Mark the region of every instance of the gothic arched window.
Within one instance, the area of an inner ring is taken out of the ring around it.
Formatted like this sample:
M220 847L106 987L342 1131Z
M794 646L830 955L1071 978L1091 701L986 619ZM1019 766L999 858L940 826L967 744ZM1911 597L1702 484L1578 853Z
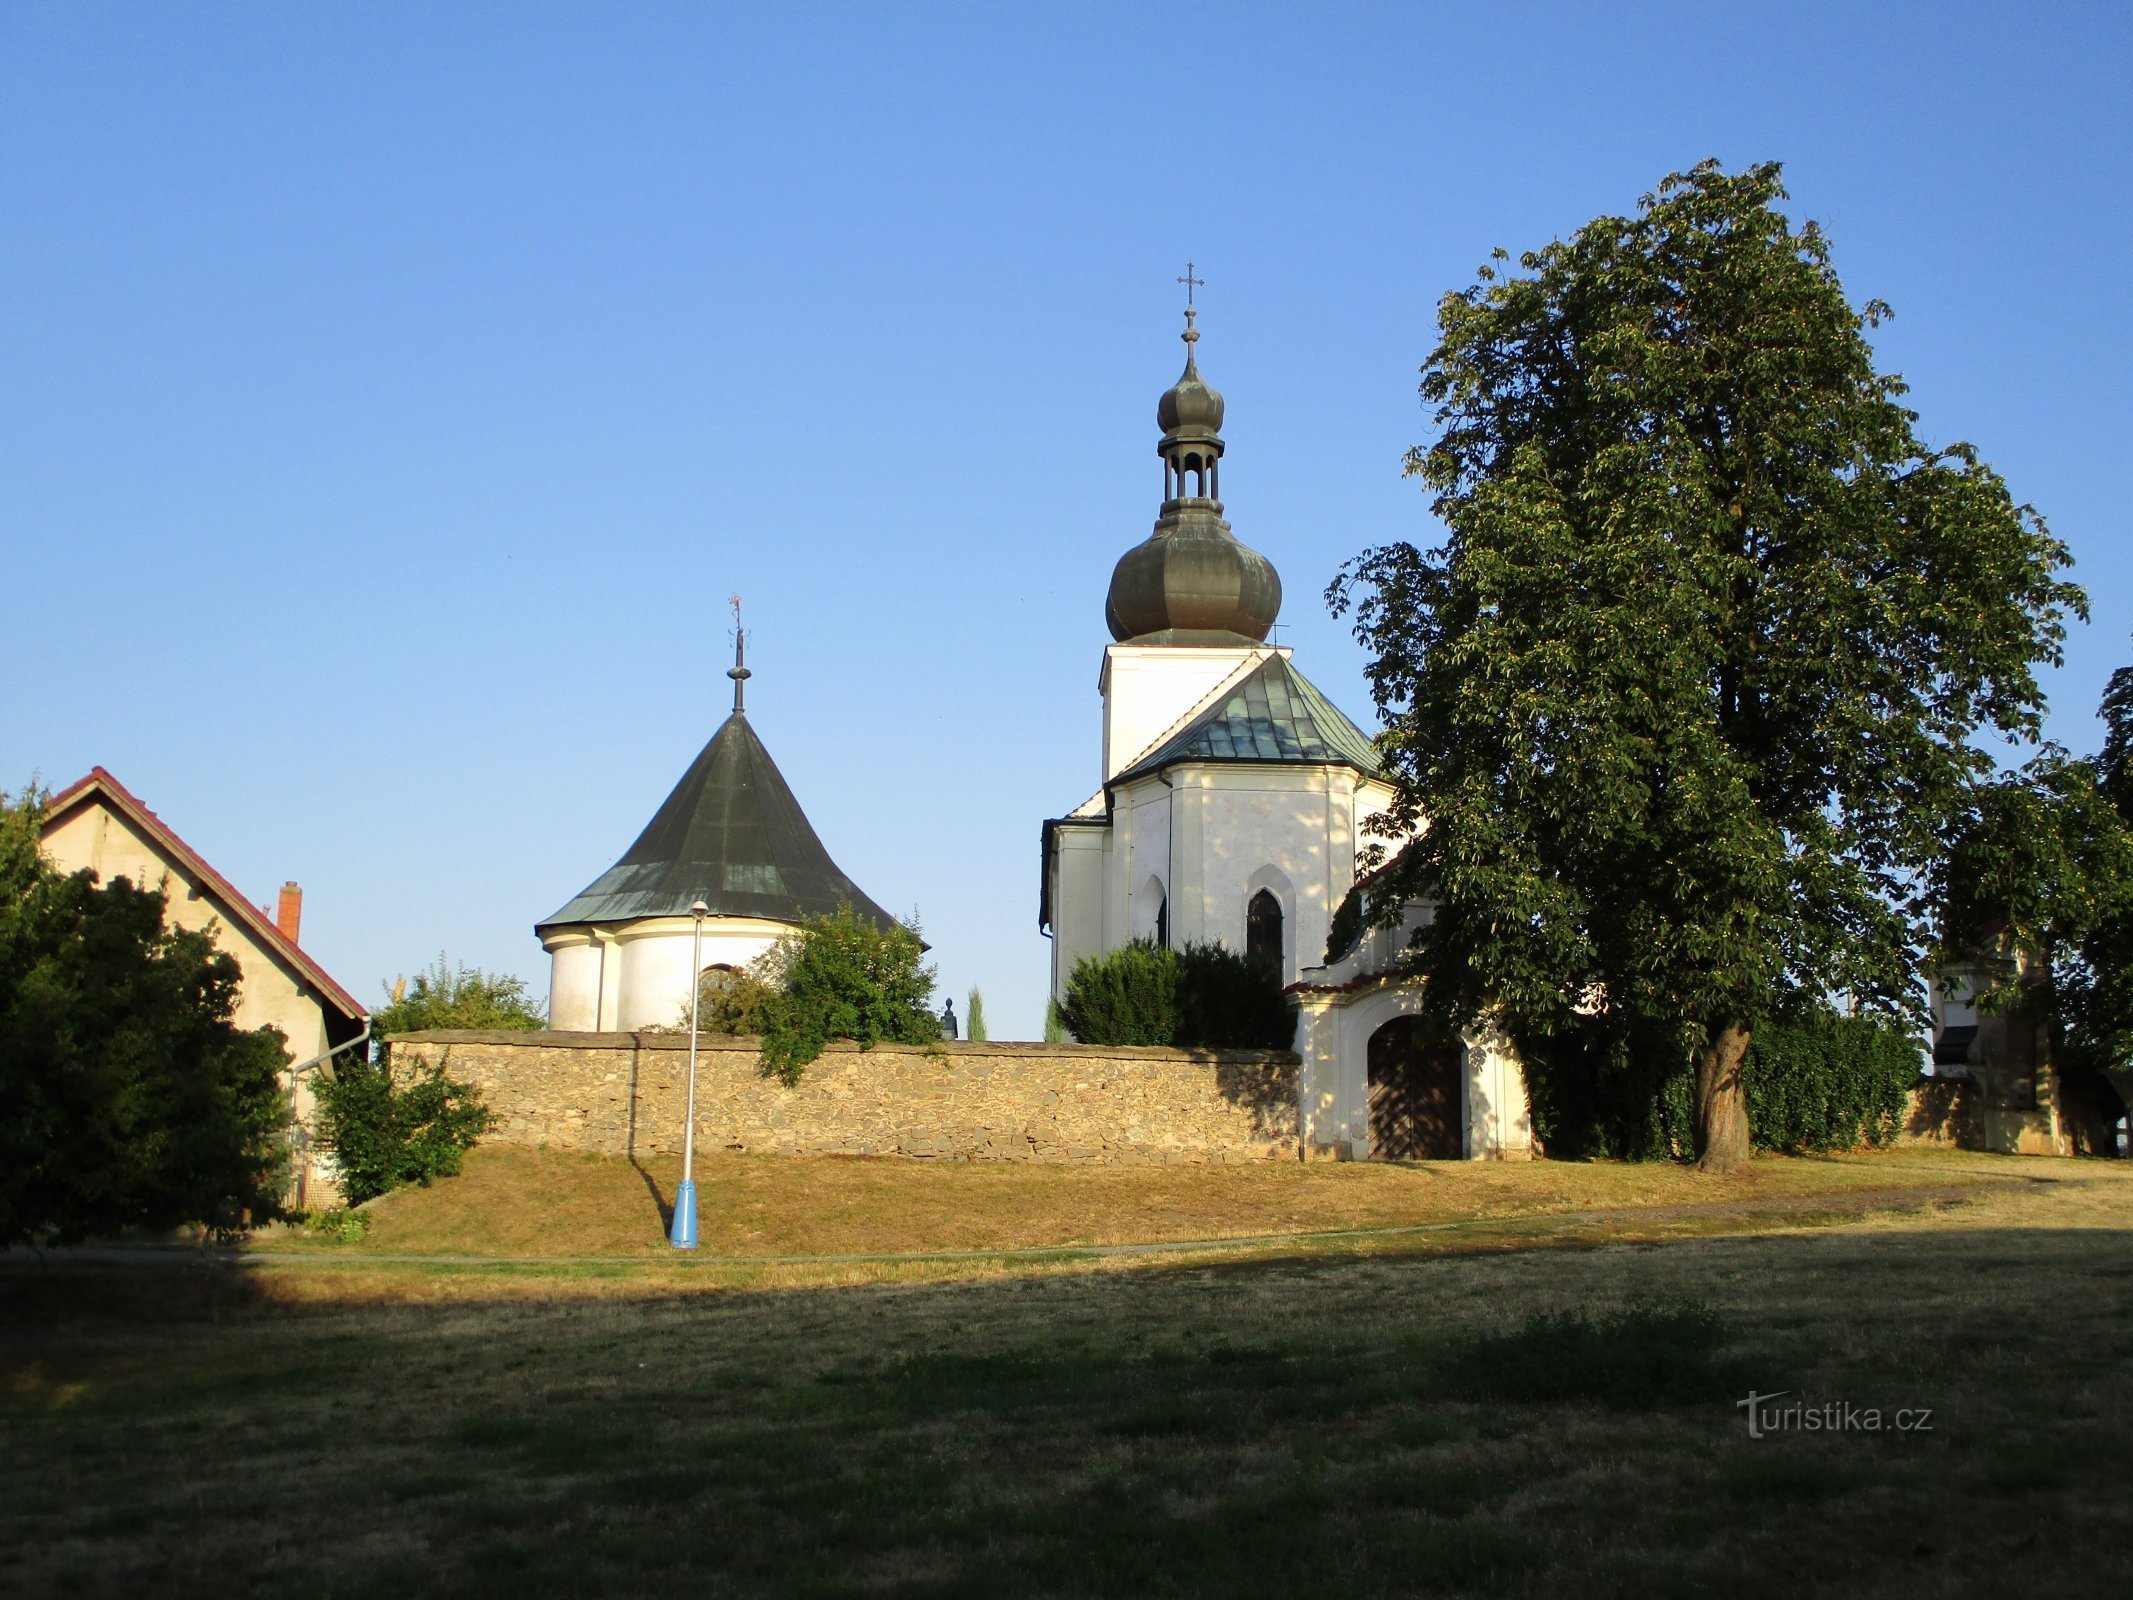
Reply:
M1247 906L1246 951L1248 959L1264 967L1279 977L1283 967L1283 913L1280 903L1271 891L1263 889L1253 895Z

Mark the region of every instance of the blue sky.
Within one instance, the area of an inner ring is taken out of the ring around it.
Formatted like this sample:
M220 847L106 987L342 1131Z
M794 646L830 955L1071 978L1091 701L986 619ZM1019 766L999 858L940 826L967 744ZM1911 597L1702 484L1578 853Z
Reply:
M2129 415L2128 11L2118 6L1308 6L123 5L15 0L0 9L0 586L0 787L108 767L259 900L290 876L306 885L305 944L362 999L438 954L547 982L532 927L622 853L729 707L726 595L746 597L752 718L835 857L879 902L920 913L947 991L982 985L997 1037L1037 1030L1049 952L1036 928L1038 828L1096 786L1103 593L1116 557L1147 534L1160 492L1152 407L1180 366L1178 273L1200 265L1204 372L1229 398L1224 490L1236 533L1274 559L1287 589L1279 636L1308 675L1370 727L1360 652L1318 597L1339 564L1366 546L1435 530L1400 457L1428 431L1414 388L1440 294L1466 284L1491 247L1534 248L1701 159L1784 161L1796 213L1825 223L1848 292L1895 305L1877 348L1908 379L1929 441L1972 440L2072 547L2094 611L2050 681L2057 738L2093 750L2103 679L2133 656L2133 579L2120 533Z

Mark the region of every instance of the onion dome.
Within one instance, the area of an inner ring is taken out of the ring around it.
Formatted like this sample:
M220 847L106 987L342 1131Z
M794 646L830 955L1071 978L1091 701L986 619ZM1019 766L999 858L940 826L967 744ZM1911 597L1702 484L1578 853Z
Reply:
M1107 600L1106 621L1115 640L1138 645L1234 645L1263 643L1278 614L1282 586L1271 562L1233 537L1219 498L1219 463L1225 447L1218 431L1225 415L1223 397L1199 375L1195 357L1195 311L1189 304L1183 336L1188 354L1184 374L1158 401L1157 420L1164 433L1156 448L1164 464L1165 496L1151 537L1122 556L1115 568Z

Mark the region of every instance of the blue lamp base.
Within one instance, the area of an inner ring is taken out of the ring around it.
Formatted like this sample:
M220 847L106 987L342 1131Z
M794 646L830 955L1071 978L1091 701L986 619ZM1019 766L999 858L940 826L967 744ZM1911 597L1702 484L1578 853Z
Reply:
M669 1243L676 1249L695 1249L697 1245L697 1225L696 1188L693 1180L684 1180L679 1185L676 1192Z

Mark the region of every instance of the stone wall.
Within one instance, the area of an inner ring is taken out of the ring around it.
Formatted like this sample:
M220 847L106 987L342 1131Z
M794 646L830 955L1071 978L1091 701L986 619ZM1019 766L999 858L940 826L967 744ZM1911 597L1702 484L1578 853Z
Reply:
M705 1037L699 1045L697 1090L698 1148L769 1152L1102 1162L1220 1162L1299 1157L1298 1058L1289 1053L950 1041L928 1048L832 1044L791 1089L760 1074L754 1040ZM404 1034L392 1040L396 1070L434 1063L478 1089L494 1118L488 1141L640 1155L680 1150L689 1052L686 1034L444 1031Z

